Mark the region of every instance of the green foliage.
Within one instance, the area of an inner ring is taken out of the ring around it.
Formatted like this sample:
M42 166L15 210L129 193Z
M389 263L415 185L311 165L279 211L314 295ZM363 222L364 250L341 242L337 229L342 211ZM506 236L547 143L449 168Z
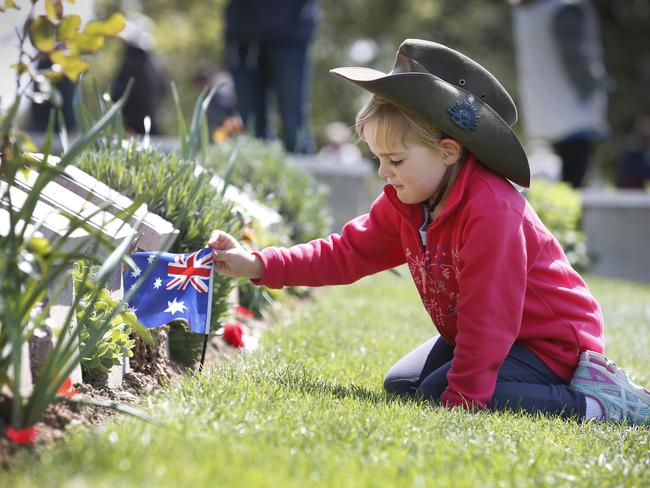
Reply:
M231 176L232 184L247 191L259 201L280 213L289 229L289 238L294 243L305 242L326 235L331 217L327 209L327 190L318 184L308 172L296 165L290 164L284 151L279 143L269 143L241 136L239 143L237 161ZM228 156L232 152L234 141L230 141L212 147L204 164L222 173L226 168Z
M192 252L205 246L211 231L217 228L236 234L241 224L241 217L232 210L232 205L222 199L210 182L211 174L206 171L197 177L198 166L194 161L181 159L177 154L167 154L157 150L144 148L133 141L116 148L109 144L94 151L89 151L80 156L77 163L79 167L114 189L131 198L146 193L150 196L147 201L148 209L169 221L180 231L177 239L170 252L183 253ZM219 328L219 319L228 311L227 294L234 284L233 280L219 275L214 275L211 329ZM187 213L188 219L182 218Z
M75 56L70 43L75 37L77 22L63 17L63 1L49 0L45 2L46 16L33 18L33 10L38 2L33 0L23 28L17 30L19 45L19 61L14 67L16 71L16 97L8 112L2 114L0 128L0 208L3 223L0 235L0 394L11 400L11 413L1 421L15 428L34 426L50 403L58 401L57 390L110 327L114 315L120 312L119 307L94 322L94 328L85 328L89 333L85 344L79 348L78 337L90 315L85 314L75 323L74 316L83 296L86 308L91 309L97 303L101 283L124 262L130 239L125 239L116 248L103 233L103 229L95 228L77 216L61 211L61 215L69 221L62 235L55 235L48 240L38 232L42 217L34 214L42 190L66 169L80 153L94 143L101 131L113 121L126 100L130 86L123 97L105 111L98 120L88 126L55 165L50 164L50 155L56 111L51 113L41 157L37 158L27 152L33 150L33 144L14 129L18 106L32 84L38 82L41 87L47 87L47 77L30 71L27 61L33 60L33 52L25 46L28 34L34 46L43 49L36 56L53 55L61 52ZM23 346L37 328L49 321L52 306L63 292L71 275L73 263L82 258L99 266L97 273L83 278L66 318L56 325L60 330L53 348L47 356L30 393L25 396L21 387L22 355ZM19 205L12 196L18 174L28 174L32 169L37 172L30 190ZM67 238L78 231L86 232L88 239L71 249ZM121 212L123 217L130 217L142 204L145 197L139 196L130 207ZM118 31L119 18L107 27L102 22L98 37ZM44 89L45 99L52 97L56 109L56 89ZM15 2L5 1L5 8L16 7ZM67 76L66 66L61 67Z
M535 180L526 193L526 197L543 222L559 241L569 261L573 267L579 270L585 269L588 264L588 259L585 234L579 230L581 215L581 201L579 192L566 183L554 183L547 180Z
M183 323L177 322L171 322L169 332L169 338L170 356L184 366L194 366L201 353L204 340L204 336L200 334L195 334L187 331Z
M115 316L110 322L110 328L101 337L99 341L89 344L91 347L87 354L81 360L81 364L86 370L96 369L102 373L108 373L111 367L120 364L119 359L133 356L132 348L136 342L128 337L132 331L131 324L138 322L132 312L126 311ZM109 290L102 290L98 296L99 300L95 302L92 311L87 312L89 317L84 317L83 312L78 313L78 318L84 318L85 327L80 330L80 346L85 347L91 337L91 332L101 328L107 314L111 314L118 302L110 299ZM82 299L81 306L85 305Z
M240 217L210 183L212 175L197 164L199 149L203 158L207 152L208 142L201 134L205 131L205 113L207 106L217 87L210 90L203 90L196 101L189 131L177 101L177 113L181 150L179 154L166 154L141 145L136 140L119 142L124 138L123 126L114 126L114 137L106 139L97 152L88 153L86 159L82 158L81 167L126 195L136 195L146 191L152 196L148 203L150 210L162 216L179 229L180 234L171 252L187 253L203 247L212 230L217 228L236 233L241 223ZM192 365L198 356L204 337L184 329L186 324L174 323L170 332L170 351L173 358L187 365ZM229 310L228 296L234 285L234 280L218 274L213 277L213 293L211 311L211 329L215 331L220 325L220 320ZM102 112L104 103L97 87L95 87L97 103ZM178 99L176 88L172 82L172 93ZM228 157L232 165L235 160L235 154ZM228 180L228 174L223 179Z
M8 485L16 488L67 484L72 478L79 485L240 486L408 487L419 486L446 487L569 487L650 486L649 454L650 428L613 423L583 422L505 412L476 414L436 407L427 402L403 400L383 394L382 376L400 357L430 338L435 331L411 283L386 273L363 279L352 286L327 288L317 300L282 315L279 325L266 333L259 350L196 375L185 376L180 386L163 392L150 408L151 414L166 424L164 429L119 418L102 429L78 429L68 441L25 456L17 467L4 473ZM650 384L650 330L647 326L648 286L616 281L587 279L601 304L607 324L617 324L608 331L608 354L641 384Z
M77 318L82 324L79 334L80 346L87 350L87 354L81 358L81 365L86 369L96 369L102 373L108 373L111 367L119 364L119 359L133 356L132 350L135 341L129 338L130 334L135 333L143 338L148 344L153 345L154 341L149 332L143 325L139 323L134 313L128 309L127 304L111 297L109 290L103 285L94 300L91 291L95 288L90 276L97 272L98 267L90 268L80 261L75 264L75 269L73 274L75 293L82 294L82 288L88 290L80 300L80 308L77 312ZM88 343L94 331L102 329L106 318L111 313L110 325L98 342Z
M48 355L31 394L27 397L22 397L19 373L13 379L7 374L10 365L16 373L22 370L21 350L23 343L29 339L35 328L49 318L51 303L60 294L74 262L83 256L91 262L100 264L100 257L91 251L85 256L82 246L65 251L66 238L78 229L84 229L96 243L97 248L106 252L103 263L91 283L102 283L121 261L130 242L126 238L120 247L114 248L102 234L102 229L94 229L72 215L65 215L70 222L65 234L49 241L27 226L35 220L34 212L41 190L61 172L84 147L92 143L99 133L111 120L124 102L124 97L99 121L65 153L56 167L49 166L47 153L43 160L25 159L21 148L8 146L11 123L0 138L4 143L2 154L3 183L0 187L2 206L7 212L7 226L0 237L0 297L0 386L10 389L12 399L11 424L16 428L31 426L39 419L47 406L54 400L58 388L88 351L90 346L107 331L114 314L107 314L90 334L86 345L80 348L75 340L85 323L85 318L73 325L72 316L74 309L80 306L80 299L76 296L65 323L59 324L64 332L59 334L54 348ZM27 198L19 208L12 204L11 189L18 173L29 171L26 161L39 174ZM86 302L87 306L93 306L98 299L97 293L81 285L79 297L89 292ZM131 215L143 202L137 199L133 206L125 210L124 215Z

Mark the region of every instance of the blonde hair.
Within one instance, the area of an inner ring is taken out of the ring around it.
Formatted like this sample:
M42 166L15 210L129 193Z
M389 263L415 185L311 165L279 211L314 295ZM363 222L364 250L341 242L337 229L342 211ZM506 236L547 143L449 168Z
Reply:
M405 111L386 100L372 95L356 116L355 129L360 139L377 147L394 146L398 144L404 146L407 141L415 139L420 143L447 155L448 151L439 144L441 140L450 137L435 125L420 116ZM364 130L370 122L375 122L375 130L369 134Z
M422 117L405 111L384 99L373 95L362 108L357 115L355 123L356 132L360 139L379 148L394 147L398 144L405 146L406 142L412 140L429 147L447 156L451 154L442 146L439 141L451 137ZM461 145L462 150L456 163L447 170L440 186L426 203L432 211L443 203L456 180L468 155L467 149ZM374 131L366 134L365 129L369 122L374 122Z

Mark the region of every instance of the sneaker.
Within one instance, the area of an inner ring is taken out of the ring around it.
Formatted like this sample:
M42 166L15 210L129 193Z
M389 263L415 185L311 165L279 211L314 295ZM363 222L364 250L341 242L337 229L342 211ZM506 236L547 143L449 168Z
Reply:
M581 354L578 366L570 383L570 387L574 390L589 396L599 403L604 414L604 420L626 420L633 424L643 424L650 423L650 393L642 387L631 382L624 370L603 355L592 351L586 351Z

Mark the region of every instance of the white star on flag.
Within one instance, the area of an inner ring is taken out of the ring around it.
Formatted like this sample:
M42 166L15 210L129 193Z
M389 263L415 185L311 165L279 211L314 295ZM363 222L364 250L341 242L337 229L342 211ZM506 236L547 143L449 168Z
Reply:
M187 308L184 303L183 301L177 302L177 298L174 298L173 302L167 302L168 304L168 308L164 310L164 312L168 312L172 314L173 316L177 312L183 313L185 308Z
M147 259L148 263L149 264L150 264L155 260L155 256L154 254L150 254Z
M153 285L154 289L158 289L162 285L162 281L160 277L157 277Z
M133 278L137 278L138 277L141 275L141 270L140 268L136 266L134 270L132 271L131 275Z

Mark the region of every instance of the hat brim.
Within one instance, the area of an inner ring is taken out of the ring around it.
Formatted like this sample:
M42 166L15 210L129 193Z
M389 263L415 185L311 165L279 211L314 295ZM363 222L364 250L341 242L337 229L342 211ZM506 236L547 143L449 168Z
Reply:
M467 100L472 94L429 73L411 72L388 74L374 69L359 67L341 67L329 71L343 78L411 113L418 115L433 123L441 130L461 143L489 168L517 184L524 187L530 187L530 170L527 157L523 148L517 137L508 124L487 104L475 96L472 105L478 111L475 130L465 129L455 124L447 110L461 100ZM423 98L422 94L432 94Z

